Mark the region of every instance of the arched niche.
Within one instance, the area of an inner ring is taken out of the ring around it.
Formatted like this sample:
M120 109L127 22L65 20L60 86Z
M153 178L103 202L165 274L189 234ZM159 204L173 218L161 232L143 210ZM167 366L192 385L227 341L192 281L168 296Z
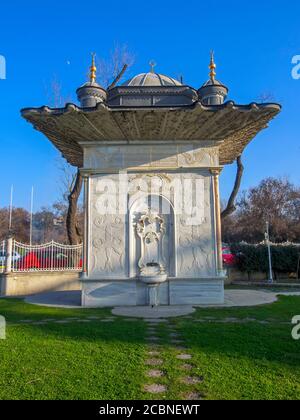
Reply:
M168 277L176 277L176 240L174 210L170 201L161 195L144 194L131 203L130 203L128 219L129 255L129 277L139 277L146 265L153 264L157 264L164 270Z

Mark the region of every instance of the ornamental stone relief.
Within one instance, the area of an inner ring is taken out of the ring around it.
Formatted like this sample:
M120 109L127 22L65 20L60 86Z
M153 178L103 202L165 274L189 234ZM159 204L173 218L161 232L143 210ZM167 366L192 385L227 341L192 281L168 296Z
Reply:
M198 226L200 227L190 226L180 227L178 234L178 246L177 250L178 262L178 275L184 277L196 277L200 275L207 275L211 272L213 264L211 258L212 244L213 240L209 231L204 225Z
M127 169L134 169L139 167L161 169L167 168L192 167L205 167L218 164L218 147L210 146L205 141L202 146L193 150L193 145L173 145L175 144L155 146L141 145L136 146L132 145L128 146L107 146L106 148L97 146L89 146L84 149L84 164L85 168L94 169L100 168L103 172L104 169L113 170L111 169L119 170L120 168Z
M107 215L100 226L98 217L91 224L97 228L95 229L91 228L91 255L93 256L90 268L92 272L96 272L105 275L109 275L113 274L118 275L123 274L125 269L125 233L124 224L120 219L113 216Z
M139 239L140 249L140 256L138 261L138 265L141 275L147 274L149 268L156 265L159 269L160 274L165 272L166 268L166 262L164 257L163 240L166 230L164 218L158 214L152 213L150 209L147 213L144 213L134 225L136 233Z
M91 182L91 186L90 207L91 211L90 218L90 231L89 254L90 269L91 275L96 274L102 276L112 277L113 276L125 276L126 264L125 242L126 238L125 229L125 215L111 214L99 214L99 207L98 202L99 196L98 183L99 179L95 177Z
M178 276L186 277L186 278L212 274L213 267L213 262L211 258L214 240L211 225L210 191L209 187L210 183L210 178L206 176L204 186L204 217L201 224L197 224L189 223L188 217L182 215L178 215L176 221L178 243L177 241L177 262ZM191 174L184 175L182 177L191 176Z

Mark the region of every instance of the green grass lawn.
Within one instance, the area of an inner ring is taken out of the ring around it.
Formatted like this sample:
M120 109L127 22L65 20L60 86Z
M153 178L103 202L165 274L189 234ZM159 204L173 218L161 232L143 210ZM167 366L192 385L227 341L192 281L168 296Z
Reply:
M281 322L290 322L294 315L300 314L300 297L282 297L275 304L249 308L215 309L198 309L192 318L169 319L169 324L181 334L192 357L192 371L187 375L202 376L204 381L193 386L182 384L182 377L188 373L181 370L182 362L175 357L178 352L171 344L168 325L162 324L156 328L162 345L161 355L165 377L157 379L146 378L147 367L145 362L149 348L146 339L147 324L142 320L128 321L121 317L106 323L97 320L87 323L72 321L67 324L58 324L50 321L43 325L17 324L22 320L64 319L70 317L85 318L91 316L108 317L111 312L107 309L56 309L25 304L22 300L0 299L0 315L5 316L8 323L6 340L0 340L0 399L164 399L180 399L184 393L191 390L199 393L205 399L300 399L300 341L293 340L291 336L292 325ZM167 391L161 395L154 396L143 392L143 385L154 382L167 385ZM260 321L269 320L268 325L257 322L233 323L219 323L224 317L255 318ZM208 322L196 322L206 317L215 317Z

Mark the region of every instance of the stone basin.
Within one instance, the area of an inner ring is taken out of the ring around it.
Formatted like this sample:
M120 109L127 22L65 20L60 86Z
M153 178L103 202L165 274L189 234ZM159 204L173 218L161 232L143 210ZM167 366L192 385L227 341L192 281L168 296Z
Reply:
M150 275L140 276L139 279L144 283L149 285L153 285L160 284L166 281L167 279L167 274L153 274L155 275Z

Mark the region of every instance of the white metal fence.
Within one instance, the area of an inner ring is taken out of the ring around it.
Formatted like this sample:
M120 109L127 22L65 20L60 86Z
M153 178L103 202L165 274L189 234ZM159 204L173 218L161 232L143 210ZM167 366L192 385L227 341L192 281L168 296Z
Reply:
M12 239L9 239L0 244L0 251L2 256L0 262L0 272L18 272L41 271L82 271L82 260L83 248L82 244L76 245L66 245L57 243L53 241L39 245L32 245L24 244Z

